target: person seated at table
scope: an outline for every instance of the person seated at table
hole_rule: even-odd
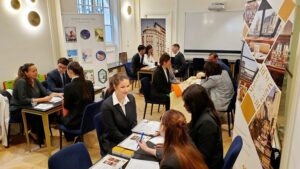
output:
[[[201,86],[197,84],[193,84],[184,90],[182,96],[183,100],[185,109],[191,114],[191,121],[189,125],[189,134],[195,145],[198,149],[204,156],[204,159],[209,169],[218,169],[222,168],[223,164],[223,150],[222,135],[220,119],[219,118],[213,102],[210,98],[206,90]]]
[[[69,60],[65,58],[59,58],[57,62],[57,68],[53,70],[47,74],[47,81],[46,79],[47,85],[47,89],[53,92],[63,92],[64,86],[70,82],[71,80],[69,76],[68,76],[66,72],[67,68],[68,63],[69,65]]]
[[[207,78],[201,84],[208,92],[214,104],[217,111],[227,111],[227,109],[229,105],[234,94],[234,90],[233,85],[231,79],[226,71],[221,69],[221,67],[219,64],[212,62],[206,62],[204,66],[204,70]]]
[[[27,63],[20,67],[18,72],[18,76],[14,84],[12,97],[11,99],[10,106],[9,111],[10,109],[10,118],[18,121],[22,121],[22,117],[21,112],[22,108],[26,108],[31,107],[37,103],[48,102],[53,98],[51,97],[57,96],[62,97],[63,93],[52,93],[46,90],[43,86],[37,79],[38,74],[36,66],[32,63]],[[41,116],[34,115],[26,113],[27,123],[31,129],[30,134],[34,140],[34,142],[40,145],[44,143],[44,131]]]
[[[102,143],[105,151],[105,153],[111,152],[112,148],[128,137],[132,132],[131,130],[136,126],[137,122],[136,104],[135,99],[133,95],[129,94],[130,85],[128,77],[124,74],[118,73],[113,76],[113,82],[114,90],[113,94],[103,101],[101,111],[103,114],[103,121],[98,123],[103,123]]]
[[[163,114],[162,119],[161,117],[160,133],[164,138],[164,142],[162,150],[158,149],[149,148],[144,141],[138,143],[141,149],[150,154],[157,157],[159,159],[161,159],[160,166],[161,169],[207,169],[207,165],[204,161],[203,156],[197,149],[192,142],[189,136],[187,123],[185,117],[181,112],[174,110],[169,110]]]
[[[165,53],[161,55],[160,60],[159,59],[160,64],[156,69],[154,72],[153,76],[153,80],[151,88],[150,96],[152,99],[159,100],[165,103],[165,109],[168,110],[170,109],[170,97],[169,95],[171,91],[171,83],[169,70],[171,67],[171,57],[166,53]]]
[[[210,53],[208,57],[208,62],[213,62],[217,63],[221,66],[222,70],[223,70],[227,71],[230,77],[231,77],[232,73],[231,75],[231,71],[230,69],[223,61],[219,59],[219,57],[217,53]]]
[[[132,70],[133,76],[137,77],[137,72],[143,67],[143,63],[145,51],[145,46],[143,45],[139,45],[138,48],[138,53],[135,54],[132,58]]]
[[[90,81],[85,79],[84,72],[82,66],[77,62],[70,62],[67,67],[67,72],[70,78],[72,79],[70,83],[65,86],[64,91],[64,100],[63,104],[64,108],[64,113],[62,118],[62,122],[66,127],[68,129],[79,129],[81,124],[84,111],[85,107],[89,104],[93,103],[94,101],[94,92],[93,83]],[[70,141],[74,139],[73,136],[67,134],[65,136],[68,142],[70,139]]]
[[[145,53],[144,57],[143,64],[148,66],[150,67],[154,67],[155,65],[155,61],[153,55],[153,49],[152,45],[147,45],[145,49]]]
[[[176,43],[172,45],[172,51],[174,55],[175,53],[174,62],[173,64],[172,62],[172,66],[174,70],[174,72],[176,77],[179,76],[184,76],[186,72],[187,64],[186,64],[184,55],[180,52],[180,48],[179,44]]]

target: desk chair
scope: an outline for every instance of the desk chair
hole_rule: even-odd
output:
[[[132,63],[130,62],[129,62],[124,65],[126,73],[129,78],[130,82],[132,85],[132,89],[133,91],[133,86],[136,87],[137,79],[138,78],[134,76],[131,70]]]
[[[87,150],[87,149],[83,143],[77,143],[73,145],[72,145],[61,150],[57,152],[49,158],[48,163],[48,168],[51,169],[87,169],[91,167],[92,166],[92,162],[89,154]]]
[[[228,59],[222,59],[220,60],[230,68],[230,65]]]
[[[71,134],[78,136],[83,136],[84,134],[89,132],[95,129],[94,122],[93,123],[94,117],[94,116],[100,112],[103,100],[101,100],[101,101],[93,103],[90,104],[86,106],[84,111],[82,120],[81,124],[80,129],[74,130],[67,129],[63,124],[59,125],[60,141],[60,150],[62,147],[62,132],[68,133]]]
[[[145,118],[147,107],[148,102],[150,105],[151,103],[151,116],[152,114],[153,108],[153,104],[159,104],[158,110],[159,112],[160,104],[165,105],[165,103],[158,100],[152,100],[150,97],[151,89],[151,85],[150,81],[148,77],[145,77],[141,79],[141,89],[144,96],[145,101],[145,105],[143,119],[145,119]]]
[[[100,153],[101,157],[103,157],[109,152],[106,152],[103,146],[101,139],[102,134],[103,130],[102,121],[103,123],[103,115],[100,111],[100,113],[96,114],[94,118],[94,123],[96,130],[98,140],[100,149]]]
[[[227,153],[224,159],[224,164],[222,168],[223,169],[232,169],[233,166],[241,150],[243,145],[243,141],[241,137],[242,136],[236,136],[233,141],[229,148]]]
[[[226,113],[227,113],[228,129],[228,133],[231,138],[231,130],[233,129],[234,125],[234,120],[235,108],[235,104],[237,96],[237,92],[235,89],[234,94],[227,109]],[[231,128],[231,124],[232,122],[232,126]],[[222,113],[224,113],[223,111]]]
[[[204,58],[193,58],[193,67],[194,75],[198,74],[197,73],[197,71],[204,71],[204,66],[205,62]]]
[[[234,80],[237,81],[238,79],[239,72],[240,68],[240,59],[237,59],[235,63],[234,70]]]

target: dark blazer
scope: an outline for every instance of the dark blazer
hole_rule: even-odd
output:
[[[139,53],[136,53],[132,58],[132,72],[134,76],[137,76],[137,72],[143,67],[143,63],[144,55],[141,60],[141,57],[140,59]]]
[[[162,67],[163,66],[158,66],[154,72],[152,85],[151,88],[151,96],[154,97],[155,97],[162,94],[169,94],[171,91],[171,86],[170,77],[168,69],[167,68],[167,73],[168,77],[166,77],[166,76]],[[169,79],[167,82],[167,78]]]
[[[80,82],[78,78],[76,78],[71,81],[71,83],[67,84],[64,89],[64,108],[68,110],[69,111],[67,116],[62,118],[62,120],[65,126],[70,129],[79,129],[82,120],[83,114],[83,112],[86,106],[87,105],[93,102],[94,102],[94,90],[93,85],[91,81],[86,80],[86,86],[89,93],[92,97],[89,99],[84,99],[83,96],[83,86]]]
[[[198,118],[200,119],[196,120],[194,124],[189,124],[189,133],[194,143],[198,149],[203,155],[206,163],[209,169],[221,169],[223,165],[223,151],[222,134],[221,129],[209,113],[204,113]],[[207,111],[209,110],[204,110]]]
[[[179,71],[176,73],[180,74],[178,73],[184,73],[186,69],[187,64],[186,66],[186,64],[184,55],[180,52],[176,55],[175,54],[174,60],[173,67],[176,71],[177,70]]]
[[[55,92],[62,93],[63,92],[64,86],[63,86],[60,74],[57,69],[55,69],[53,70],[47,74],[47,86],[48,90],[53,91],[51,92]],[[66,72],[65,74],[65,85],[69,83],[71,80],[67,74]]]
[[[111,152],[112,148],[121,142],[129,136],[132,132],[132,128],[136,126],[137,122],[136,104],[134,96],[130,94],[128,94],[127,98],[128,96],[129,101],[125,106],[126,113],[126,117],[121,107],[119,104],[113,106],[113,102],[112,95],[107,98],[103,103],[101,109],[102,114],[103,112],[103,132],[101,138],[101,142],[106,152]]]
[[[20,111],[22,108],[26,107],[31,106],[32,97],[33,98],[39,98],[44,97],[50,94],[38,80],[35,80],[34,83],[34,87],[30,86],[26,81],[24,78],[21,78],[16,81],[14,85],[13,92],[10,104],[10,110],[11,112],[16,111]]]
[[[172,155],[164,157],[164,159],[162,162],[161,160],[160,169],[181,169],[179,160],[178,159],[176,155],[174,154],[172,154]]]

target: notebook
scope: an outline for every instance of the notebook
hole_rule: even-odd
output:
[[[153,136],[155,135],[157,131],[159,131],[160,126],[160,122],[156,121],[143,120],[131,130],[133,131],[131,132],[140,133],[140,134],[143,133],[146,135],[150,135]]]
[[[107,155],[91,167],[89,168],[92,169],[117,169],[121,168],[126,164],[128,160],[118,157],[111,155]]]
[[[140,141],[141,134],[138,134],[134,133],[132,134],[119,144],[118,146],[123,147],[123,148],[135,151],[138,150],[139,146],[138,148],[138,141]],[[145,136],[143,136],[143,141],[146,142],[152,138],[148,136],[143,135]]]
[[[44,110],[42,111],[47,110],[53,107],[53,105],[52,104],[48,104],[42,103],[43,104],[39,104],[33,108],[41,110]]]
[[[128,164],[126,168],[127,169],[159,169],[160,167],[158,162],[148,161],[143,160],[131,159]]]

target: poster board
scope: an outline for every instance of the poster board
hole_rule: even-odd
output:
[[[257,0],[255,1],[248,1],[245,6],[244,19],[244,25],[242,34],[244,42],[241,61],[241,65],[236,105],[235,126],[233,132],[234,137],[239,134],[243,139],[244,144],[239,156],[235,164],[234,168],[243,169],[271,169],[270,161],[272,148],[272,142],[274,135],[281,96],[281,90],[284,76],[288,62],[288,56],[293,25],[295,3],[291,0]]]
[[[103,15],[99,15],[97,14],[93,15],[71,14],[62,14],[64,37],[65,35],[65,44],[68,57],[80,63],[84,70],[85,76],[87,80],[91,80],[95,86],[99,88],[106,87],[108,83],[108,74],[106,53],[104,51],[105,47],[104,42],[104,20]]]

